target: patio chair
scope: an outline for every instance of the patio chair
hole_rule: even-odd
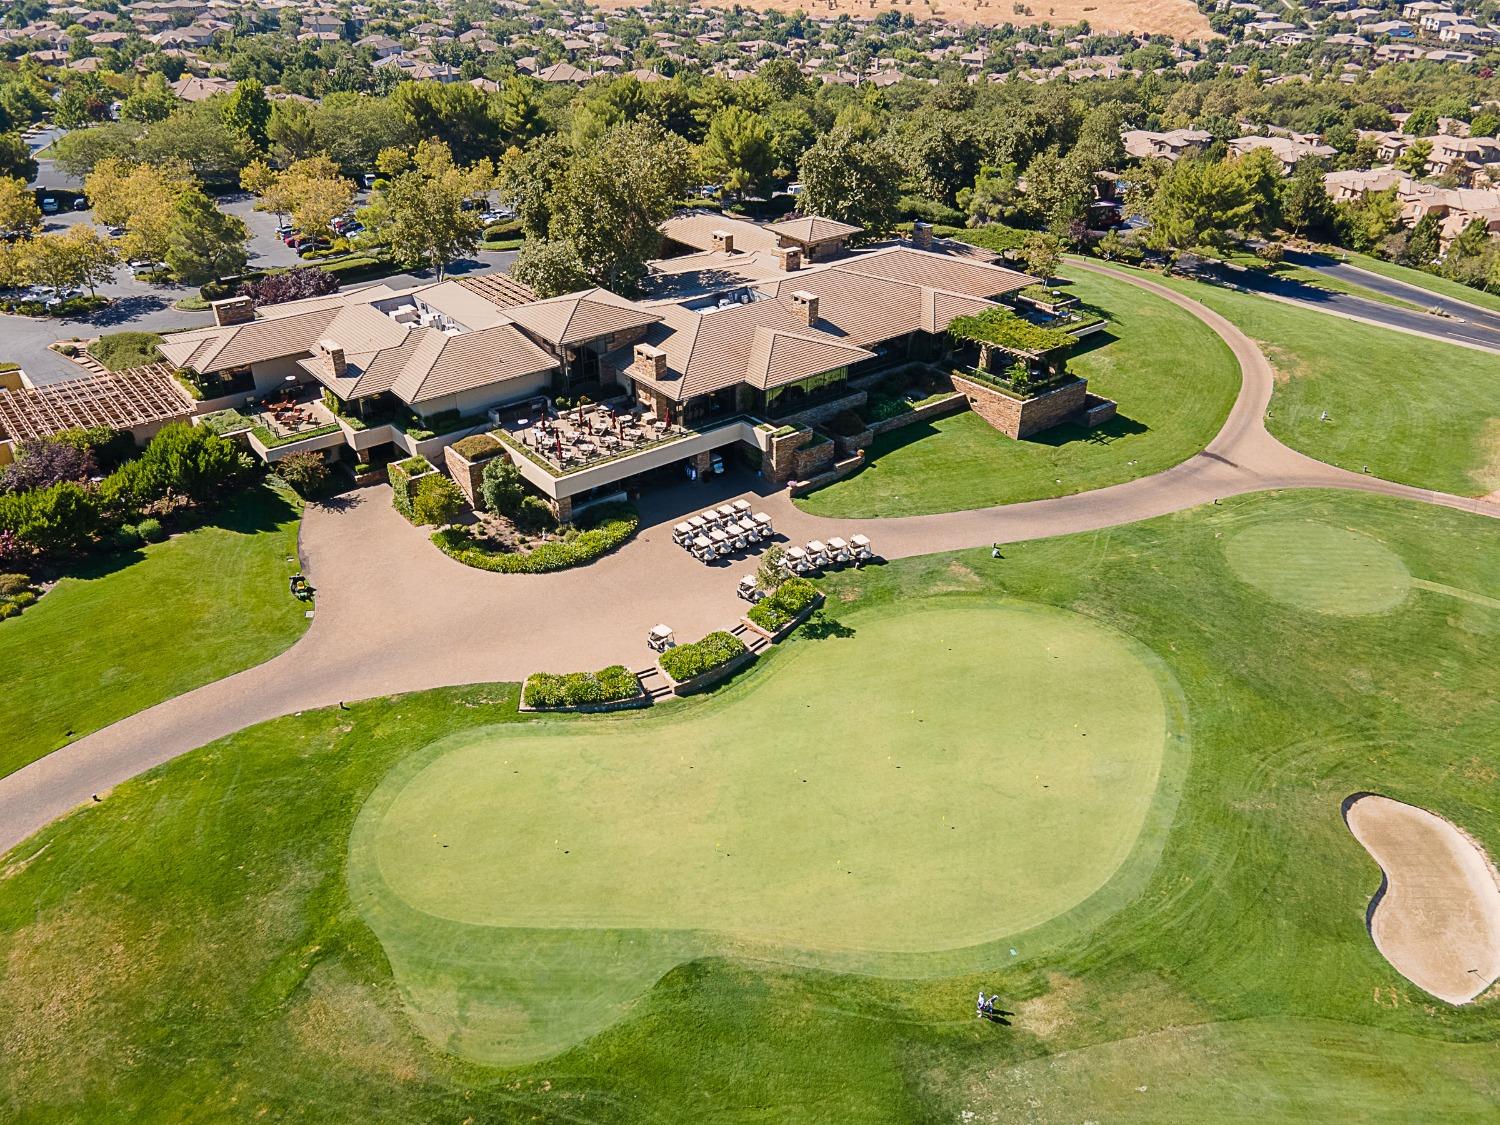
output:
[[[676,524],[672,533],[672,538],[675,543],[682,546],[687,546],[690,541],[694,536],[694,528],[686,521]]]

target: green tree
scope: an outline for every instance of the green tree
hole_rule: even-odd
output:
[[[1051,233],[1032,232],[1027,237],[1021,249],[1021,256],[1028,272],[1047,282],[1055,275],[1062,259],[1062,248],[1060,239]]]
[[[1416,110],[1412,111],[1403,126],[1404,132],[1414,137],[1425,138],[1437,133],[1438,127],[1438,114],[1433,106],[1419,106]]]
[[[1020,202],[1019,179],[1014,163],[1008,163],[997,167],[986,166],[982,168],[972,188],[959,192],[957,199],[958,206],[967,212],[970,225],[977,226],[1008,221]]]
[[[876,233],[888,230],[897,219],[903,166],[890,145],[882,140],[863,140],[850,129],[837,127],[816,141],[803,156],[799,172],[804,189],[798,206],[806,212],[859,226]]]
[[[1269,237],[1279,229],[1282,219],[1280,211],[1280,189],[1284,175],[1280,159],[1266,147],[1253,148],[1236,161],[1255,215],[1255,226],[1260,234]]]
[[[24,139],[18,133],[0,133],[0,177],[14,177],[28,183],[37,176],[38,165]]]
[[[572,159],[571,149],[556,135],[535,141],[524,149],[513,149],[507,152],[501,163],[497,180],[499,197],[512,208],[528,239],[541,240],[549,236],[554,204],[558,198]]]
[[[1411,175],[1420,177],[1425,174],[1427,162],[1431,155],[1433,143],[1424,137],[1415,140],[1398,156],[1394,163],[1396,168]]]
[[[464,204],[483,195],[493,183],[493,174],[484,166],[468,169],[457,168],[447,147],[440,142],[424,142],[419,146],[414,168],[392,179],[360,213],[369,242],[387,245],[393,258],[410,267],[427,266],[441,279],[449,262],[477,250],[484,226],[478,210],[465,208]]]
[[[510,271],[514,279],[527,286],[543,298],[580,290],[590,286],[591,280],[575,247],[567,239],[552,240],[543,238],[527,240],[520,249]]]
[[[519,512],[522,500],[526,493],[524,481],[519,469],[508,457],[495,457],[486,464],[482,473],[480,492],[484,507],[488,510],[512,518]]]
[[[1283,222],[1289,231],[1297,236],[1312,235],[1318,237],[1327,236],[1332,230],[1334,218],[1334,206],[1323,184],[1322,172],[1315,160],[1304,159],[1299,161],[1291,177],[1282,182],[1279,189],[1280,210]]]
[[[1164,250],[1203,248],[1216,251],[1227,250],[1244,230],[1255,224],[1255,208],[1241,171],[1231,163],[1184,159],[1176,162],[1160,179],[1148,205],[1151,226],[1148,237],[1152,245]]]
[[[544,134],[547,128],[540,101],[540,83],[521,75],[514,75],[507,79],[495,97],[494,115],[498,122],[500,131],[506,143],[515,146],[523,145]]]
[[[318,141],[315,132],[311,110],[306,104],[295,99],[286,98],[276,101],[273,105],[266,129],[267,141],[271,153],[279,162],[288,163],[313,155],[317,150]]]
[[[1085,160],[1061,156],[1055,147],[1037,154],[1027,167],[1025,175],[1027,209],[1055,231],[1062,230],[1086,218],[1089,206],[1095,196],[1095,169]]]
[[[775,166],[771,134],[760,116],[739,106],[728,106],[714,116],[703,145],[701,156],[705,173],[720,180],[728,191],[738,197],[748,191],[760,192],[767,186]]]
[[[1430,269],[1441,254],[1441,238],[1439,221],[1433,213],[1429,212],[1418,221],[1413,228],[1405,252],[1406,263],[1422,269]]]
[[[265,150],[268,140],[268,127],[272,111],[271,104],[261,83],[253,78],[246,78],[237,83],[236,88],[224,100],[221,111],[224,124],[243,137],[258,150]]]
[[[1335,205],[1335,226],[1342,243],[1357,250],[1366,251],[1376,248],[1388,236],[1401,228],[1402,206],[1394,187],[1382,192],[1367,193],[1359,199]]]
[[[0,231],[14,233],[27,238],[42,225],[42,216],[34,194],[23,180],[12,177],[0,177]]]
[[[168,85],[165,76],[160,73],[151,73],[141,80],[135,91],[122,102],[119,116],[122,120],[149,123],[165,120],[180,104],[175,94]]]
[[[218,209],[212,200],[197,188],[189,188],[176,199],[164,260],[174,276],[183,283],[197,285],[243,272],[248,259],[246,248],[249,234],[243,221]]]

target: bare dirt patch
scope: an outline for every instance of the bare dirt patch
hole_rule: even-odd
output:
[[[1427,992],[1454,1005],[1471,1002],[1500,977],[1500,875],[1478,844],[1453,824],[1421,808],[1373,794],[1361,794],[1347,801],[1343,815],[1351,832],[1382,868],[1386,880],[1373,902],[1368,919],[1370,934],[1380,952],[1402,975]]]
[[[1190,0],[1116,0],[1110,4],[1095,0],[1025,0],[1019,3],[1008,0],[814,0],[810,3],[794,4],[781,0],[743,0],[744,6],[760,11],[779,10],[789,13],[799,8],[815,18],[845,14],[870,18],[892,9],[920,20],[935,17],[951,21],[995,25],[1007,23],[1034,25],[1047,22],[1057,27],[1086,20],[1094,30],[1124,33],[1165,34],[1181,40],[1214,38],[1206,18]],[[603,0],[603,6],[611,8],[639,7],[636,0]]]

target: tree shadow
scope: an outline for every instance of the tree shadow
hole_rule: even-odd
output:
[[[151,313],[162,311],[169,307],[169,301],[160,296],[142,294],[117,298],[108,305],[94,313],[81,319],[85,322],[101,327],[108,327],[127,322]]]
[[[820,640],[832,638],[845,639],[855,636],[856,630],[833,618],[826,615],[825,610],[819,609],[813,613],[803,625],[801,631],[809,639]]]

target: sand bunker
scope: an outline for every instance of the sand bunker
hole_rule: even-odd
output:
[[[1423,809],[1377,795],[1362,794],[1348,800],[1344,812],[1347,826],[1385,872],[1385,883],[1372,902],[1368,928],[1377,947],[1397,971],[1425,991],[1452,1004],[1465,1004],[1480,995],[1500,976],[1500,876],[1480,847],[1451,823]]]

